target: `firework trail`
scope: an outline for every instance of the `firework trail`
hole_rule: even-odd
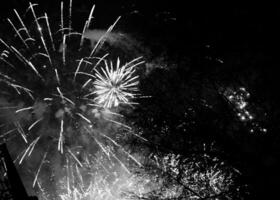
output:
[[[136,68],[143,63],[141,56],[123,64],[119,58],[115,61],[109,60],[109,53],[102,51],[102,46],[121,17],[119,17],[98,40],[92,48],[86,42],[88,31],[91,25],[95,7],[94,4],[85,23],[82,32],[73,31],[72,16],[72,0],[70,0],[68,8],[61,2],[59,26],[57,31],[46,13],[40,15],[35,8],[39,5],[30,3],[25,13],[21,14],[14,9],[15,19],[7,19],[15,35],[15,39],[8,41],[0,38],[1,61],[0,78],[1,91],[0,96],[1,115],[0,142],[7,142],[12,152],[18,152],[15,161],[20,164],[35,165],[37,169],[32,169],[33,173],[32,187],[36,186],[41,190],[40,175],[47,165],[52,169],[56,166],[70,166],[66,164],[71,158],[72,166],[76,166],[76,172],[83,168],[86,156],[81,156],[81,151],[88,155],[100,152],[107,157],[107,162],[119,163],[122,169],[128,174],[130,173],[124,161],[129,160],[140,166],[140,162],[123,147],[113,134],[119,129],[123,132],[129,132],[131,128],[123,123],[122,116],[116,112],[116,107],[135,104],[132,100],[139,95],[137,86],[139,81]],[[119,157],[120,151],[127,159]],[[32,18],[31,23],[23,18]]]

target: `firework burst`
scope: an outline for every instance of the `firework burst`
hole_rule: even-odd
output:
[[[138,58],[120,67],[120,61],[118,58],[115,70],[111,61],[110,66],[105,61],[105,69],[101,67],[102,73],[96,70],[96,74],[97,78],[94,83],[95,87],[95,92],[96,96],[94,100],[99,104],[106,108],[109,108],[119,106],[120,103],[129,104],[133,104],[129,101],[136,96],[138,89],[137,87],[138,83],[137,79],[139,79],[137,75],[133,76],[135,73],[135,67],[143,63],[144,62],[136,62],[142,58]]]
[[[23,16],[32,18],[31,23],[27,24],[18,12],[14,10],[16,20],[8,19],[8,22],[15,33],[15,38],[10,42],[0,39],[1,57],[0,82],[2,90],[0,94],[0,102],[2,113],[0,120],[4,123],[0,128],[1,133],[0,138],[2,142],[9,142],[13,151],[20,152],[15,160],[21,164],[37,150],[34,160],[36,167],[33,183],[33,188],[38,182],[38,177],[44,166],[51,160],[55,160],[66,155],[72,157],[77,164],[82,168],[82,162],[77,151],[72,150],[81,145],[87,153],[96,153],[98,147],[104,154],[117,156],[113,151],[107,152],[108,144],[122,148],[113,136],[107,134],[108,130],[117,128],[111,126],[104,128],[104,123],[116,125],[124,130],[131,129],[119,120],[120,115],[109,110],[110,108],[119,106],[121,104],[132,104],[131,99],[137,95],[138,76],[136,74],[136,67],[142,64],[141,58],[137,58],[122,66],[119,58],[116,67],[107,58],[109,54],[102,52],[102,46],[106,38],[113,29],[120,18],[116,20],[98,40],[93,48],[86,44],[84,35],[91,25],[92,16],[95,6],[93,6],[81,32],[72,31],[72,0],[69,1],[69,15],[65,17],[65,6],[62,1],[59,29],[54,31],[47,14],[37,14],[36,5],[31,3]],[[93,142],[96,148],[89,148]],[[135,158],[125,151],[130,158]],[[101,132],[106,129],[106,134]],[[123,169],[126,166],[122,163]],[[53,149],[57,149],[56,154]]]

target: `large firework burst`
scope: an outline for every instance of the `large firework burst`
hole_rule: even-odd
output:
[[[93,6],[81,32],[77,32],[72,29],[72,0],[69,1],[68,17],[65,17],[65,7],[62,1],[61,6],[61,13],[58,30],[54,31],[47,14],[38,14],[35,8],[37,4],[30,3],[24,15],[27,18],[32,19],[30,23],[25,22],[17,10],[14,10],[16,20],[7,19],[16,36],[8,41],[0,40],[2,54],[0,58],[2,62],[0,72],[1,95],[0,102],[2,112],[1,119],[3,123],[0,127],[1,132],[0,139],[4,142],[8,142],[13,152],[19,152],[15,161],[22,163],[32,155],[33,150],[37,152],[32,163],[37,167],[34,174],[33,187],[38,183],[38,176],[43,166],[50,161],[70,157],[82,168],[80,152],[76,147],[81,147],[88,153],[96,153],[98,148],[109,156],[115,152],[106,150],[108,142],[115,146],[120,145],[109,132],[117,127],[126,130],[131,128],[122,123],[119,114],[113,112],[109,109],[123,104],[131,104],[130,99],[135,97],[137,89],[138,79],[136,72],[136,67],[143,63],[140,58],[135,59],[120,67],[120,59],[118,59],[116,69],[112,64],[108,65],[108,52],[102,52],[102,45],[120,18],[116,20],[98,40],[92,49],[85,41],[85,33],[90,28],[93,12],[96,6]],[[106,123],[110,125],[103,128]],[[101,67],[105,65],[105,70]],[[65,164],[65,160],[61,164]]]

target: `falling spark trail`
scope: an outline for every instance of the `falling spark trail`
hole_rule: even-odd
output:
[[[78,159],[69,148],[68,151],[69,153],[79,165],[81,167],[83,167],[82,163],[78,160]]]
[[[49,58],[48,54],[40,52],[33,54],[32,57],[29,58],[30,63],[31,61],[31,60],[36,58],[37,56],[41,56],[45,57],[49,59]]]
[[[95,94],[95,90],[94,92],[89,93],[83,96],[83,98],[86,98],[90,96]]]
[[[79,72],[81,64],[83,61],[83,57],[79,62],[79,63],[74,74],[73,81],[74,82],[75,82],[78,71]]]
[[[49,52],[46,45],[45,41],[43,37],[41,37],[41,40],[43,44],[45,50],[50,63],[52,66],[52,63]]]
[[[107,36],[113,29],[117,22],[119,21],[120,17],[118,17],[116,21],[115,21],[113,25],[110,26],[104,35],[102,35],[96,44],[91,52],[89,57],[92,57],[96,50],[100,43],[101,45],[103,39],[104,40]]]
[[[70,0],[69,5],[69,20],[68,18],[69,22],[69,30],[71,33],[72,19],[72,0]]]
[[[19,59],[23,61],[23,63],[25,63],[29,66],[30,66],[32,70],[36,73],[36,75],[42,79],[43,81],[43,78],[39,72],[38,72],[36,68],[32,63],[33,62],[28,61],[15,47],[11,46],[11,48],[15,53],[16,51],[16,57],[17,55]]]
[[[35,24],[36,22],[37,29],[39,32],[41,37],[43,37],[42,30],[42,29],[38,21],[38,17],[37,19],[33,6],[39,5],[37,4],[32,4],[30,1],[29,4],[30,5],[28,9],[28,10],[31,9],[32,14],[34,18]]]
[[[59,138],[58,145],[58,151],[60,151],[63,155],[63,131],[64,121],[62,118],[60,128]]]
[[[78,175],[80,182],[81,183],[83,183],[83,178],[77,164],[74,166],[76,167],[76,171]],[[80,167],[83,167],[81,164]],[[83,187],[80,188],[83,189]]]
[[[97,104],[94,104],[90,103],[86,105],[93,107],[103,108],[103,107]]]
[[[69,173],[69,161],[67,156],[66,161],[67,165],[66,163],[67,175],[67,188],[68,194],[71,192],[70,187]]]
[[[90,120],[80,113],[75,113],[88,123],[91,124],[93,123],[90,121]]]
[[[66,35],[63,35],[63,42],[62,46],[63,50],[62,55],[63,65],[65,65],[66,61],[65,55],[66,53]]]
[[[60,96],[63,101],[65,100],[65,98],[59,87],[56,88]]]
[[[92,80],[93,79],[89,79],[83,84],[82,89],[86,87]]]
[[[141,139],[146,142],[147,142],[149,141],[145,138],[137,134],[132,131],[130,133]]]
[[[125,66],[128,66],[137,61],[141,60],[143,57],[141,56],[139,57],[138,57],[125,64]],[[132,68],[133,68],[133,66],[129,67]],[[140,61],[143,62],[145,61]]]
[[[5,137],[9,134],[17,130],[17,128],[13,129],[12,129],[0,135],[0,138],[4,138]]]
[[[40,136],[38,137],[31,143],[30,144],[26,149],[23,154],[19,162],[20,165],[28,153],[28,156],[30,156],[35,146],[40,138]]]
[[[80,42],[80,49],[79,50],[83,49],[82,48],[83,43],[84,39],[85,36],[84,36],[87,26],[88,21],[86,21],[84,25],[84,26],[81,37]]]
[[[92,78],[96,78],[94,75],[84,72],[79,71],[79,72],[76,73],[79,74],[87,76]]]
[[[133,129],[132,128],[124,124],[111,119],[105,118],[107,120],[121,126],[127,128],[129,130]]]
[[[28,143],[26,136],[26,135],[19,122],[14,122],[14,124],[16,127],[18,131],[22,137],[26,144],[27,143]]]
[[[8,21],[11,25],[16,33],[19,37],[20,39],[26,47],[26,48],[30,48],[29,47],[26,43],[24,39],[23,39],[21,34],[20,33],[16,28],[10,19],[9,18],[7,19]]]
[[[47,155],[47,153],[46,151],[42,159],[38,169],[35,176],[33,183],[33,187],[35,187],[36,181],[37,183],[38,176],[43,165]]]
[[[13,161],[13,163],[16,163],[18,159],[19,159],[21,155],[23,155],[25,151],[25,149],[22,151],[21,151]]]
[[[30,110],[34,108],[32,106],[30,107],[22,108],[15,111],[15,113],[17,113]]]
[[[101,149],[105,154],[105,156],[106,154],[109,159],[109,153],[105,148],[96,138],[92,136],[95,141]]]
[[[1,60],[11,67],[11,68],[15,69],[16,67],[12,64],[6,60],[4,59],[6,58],[0,57],[0,61]]]
[[[86,67],[88,64],[90,65],[94,64],[93,63],[89,61],[85,60],[87,58],[83,58],[83,62],[86,63]],[[81,60],[76,60],[79,61]]]
[[[91,10],[86,24],[88,25],[86,27],[88,30],[91,23],[92,17],[95,7],[95,5],[93,5]]]
[[[112,156],[118,161],[128,174],[132,174],[131,173],[122,161],[120,160],[119,159],[109,148],[108,152],[109,150],[109,154],[110,152]]]
[[[64,22],[63,17],[64,19],[63,8],[64,6],[62,5],[64,5],[62,0],[61,3],[61,24],[62,36],[64,39]]]
[[[37,120],[29,126],[28,131],[29,131],[38,123],[44,119],[42,118],[41,118]]]
[[[11,84],[11,85],[18,93],[19,94],[21,93],[19,92],[18,92],[17,88],[21,89],[27,93],[31,98],[33,101],[34,99],[34,98],[32,94],[30,93],[33,92],[29,89],[19,85],[15,84]]]
[[[28,156],[30,156],[31,155],[33,151],[35,146],[39,140],[41,136],[39,136],[31,143],[32,145],[32,146],[29,152]]]
[[[19,162],[19,164],[21,164],[28,152],[31,147],[30,144],[27,149],[25,151]]]
[[[48,18],[47,13],[45,13],[45,17],[48,31],[52,46],[53,51],[55,51],[55,46],[54,45],[52,33],[50,27]]]
[[[53,98],[45,98],[42,100],[47,101],[53,101]]]
[[[0,38],[0,42],[8,49],[11,51],[13,51],[9,45],[4,41]]]
[[[18,13],[16,9],[14,9],[14,11],[20,22],[23,28],[24,31],[25,29],[25,31],[28,36],[28,38],[31,38],[30,34],[22,19]]]
[[[120,117],[124,117],[124,115],[114,112],[113,112],[109,110],[104,111],[110,114],[115,115]]]
[[[57,69],[55,67],[54,72],[55,70],[56,79],[59,86],[61,84],[60,81],[59,75]]]

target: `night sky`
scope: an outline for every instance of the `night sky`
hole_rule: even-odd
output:
[[[213,157],[218,158],[229,167],[238,171],[237,178],[231,179],[235,182],[224,194],[218,195],[216,199],[276,199],[278,192],[280,173],[280,152],[279,119],[280,115],[278,91],[280,83],[278,74],[279,62],[276,58],[278,50],[277,40],[279,36],[276,29],[279,25],[280,13],[279,7],[271,5],[255,5],[247,6],[235,3],[225,5],[203,4],[195,5],[181,1],[148,1],[126,0],[113,1],[105,0],[94,1],[86,0],[73,0],[73,26],[79,30],[83,28],[82,22],[86,19],[94,2],[95,6],[93,28],[105,30],[118,16],[122,16],[114,31],[128,34],[135,41],[128,44],[125,50],[113,49],[113,55],[127,53],[127,58],[142,55],[146,63],[144,68],[140,69],[140,82],[139,87],[141,95],[150,97],[136,100],[139,104],[133,109],[128,111],[124,109],[120,111],[125,115],[126,122],[141,130],[142,135],[148,142],[141,142],[133,139],[123,143],[134,152],[143,148],[150,155],[163,155],[171,153],[180,156],[184,161],[201,163],[203,159],[200,155],[208,154]],[[0,38],[6,41],[13,41],[11,34],[6,27],[9,27],[6,18],[14,14],[11,9],[15,8],[22,13],[28,5],[26,0],[9,0],[1,4],[0,13],[1,25]],[[55,18],[60,16],[60,1],[55,0],[38,2],[40,6],[39,10],[47,10],[49,16]],[[201,195],[199,199],[214,199],[214,197]],[[145,166],[147,173],[149,173],[149,166]],[[0,100],[5,93],[0,93]],[[183,199],[187,197],[179,197],[174,199]],[[190,173],[196,173],[189,168]],[[150,197],[146,199],[161,199]]]

